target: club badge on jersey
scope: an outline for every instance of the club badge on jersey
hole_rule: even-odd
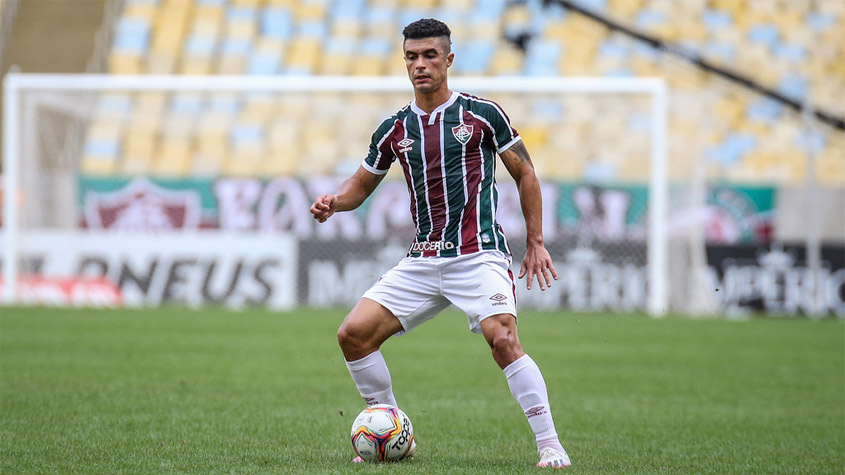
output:
[[[458,126],[451,128],[453,135],[457,141],[465,146],[472,136],[473,132],[473,126],[468,126],[462,123]]]

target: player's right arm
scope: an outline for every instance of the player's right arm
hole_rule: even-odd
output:
[[[319,196],[311,206],[310,211],[314,218],[321,223],[325,222],[334,212],[353,210],[362,204],[372,193],[386,174],[375,174],[360,166],[352,176],[343,182],[336,193]]]

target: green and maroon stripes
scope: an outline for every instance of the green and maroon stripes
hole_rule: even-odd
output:
[[[484,249],[497,249],[510,254],[504,234],[495,219],[498,197],[495,180],[496,154],[504,146],[518,140],[518,134],[510,125],[506,115],[495,103],[465,94],[456,94],[446,103],[428,115],[412,104],[383,122],[375,134],[364,166],[375,173],[384,173],[394,158],[398,158],[408,185],[411,202],[411,210],[417,234],[409,256],[453,256],[471,253]]]

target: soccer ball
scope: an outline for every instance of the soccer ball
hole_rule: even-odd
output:
[[[398,461],[409,455],[414,439],[413,429],[410,419],[401,409],[390,405],[375,405],[366,408],[356,417],[351,428],[351,442],[356,453],[365,461]]]

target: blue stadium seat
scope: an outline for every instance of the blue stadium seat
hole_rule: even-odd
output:
[[[784,109],[782,105],[772,99],[766,98],[762,98],[751,102],[746,109],[746,118],[751,121],[759,121],[767,124],[771,124],[781,117]]]
[[[114,48],[120,51],[141,54],[149,50],[150,30],[150,25],[145,19],[123,17],[118,23],[115,35]]]
[[[743,133],[731,133],[722,143],[717,146],[710,148],[706,153],[707,157],[712,161],[719,163],[726,166],[738,163],[742,157],[757,146],[757,139],[754,135]]]
[[[748,32],[748,37],[752,42],[765,44],[770,47],[774,47],[777,43],[779,38],[779,33],[776,25],[766,23],[766,24],[753,25]]]
[[[191,35],[186,38],[184,50],[187,54],[196,55],[209,55],[213,53],[216,45],[216,38],[202,35]]]
[[[260,33],[267,37],[281,39],[285,40],[290,38],[293,30],[293,26],[290,12],[287,9],[279,7],[269,7],[262,10],[260,21]]]
[[[559,42],[550,40],[535,40],[529,44],[525,62],[524,71],[527,75],[536,76],[552,76],[558,74],[558,68],[557,64],[560,58],[562,50],[562,46]]]
[[[281,59],[280,55],[269,52],[255,51],[250,54],[248,58],[246,70],[247,74],[252,75],[271,75],[281,73]]]
[[[709,31],[714,32],[719,30],[728,29],[733,27],[733,19],[731,13],[726,11],[707,9],[701,13],[701,20]]]

